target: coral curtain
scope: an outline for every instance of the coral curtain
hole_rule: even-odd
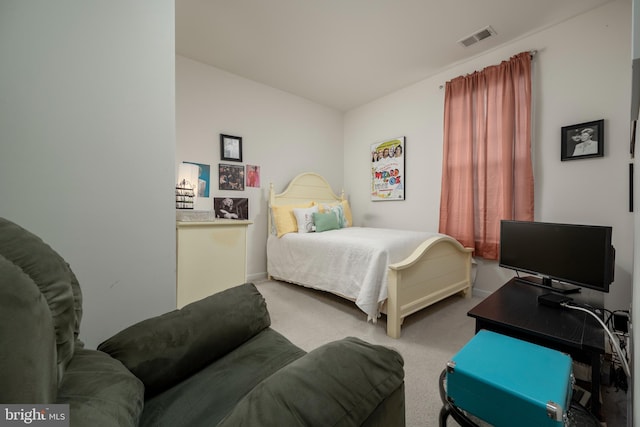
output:
[[[534,186],[531,156],[531,53],[523,52],[499,64],[466,76],[461,76],[446,83],[445,94],[443,163],[439,231],[454,237],[464,245],[475,249],[475,255],[488,259],[498,259],[500,223],[501,219],[533,220],[534,204]]]

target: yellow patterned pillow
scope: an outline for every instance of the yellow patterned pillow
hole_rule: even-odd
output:
[[[348,200],[343,200],[341,202],[343,209],[347,227],[351,227],[353,224],[352,214]]]
[[[315,202],[307,202],[309,203],[290,205],[280,205],[272,206],[272,214],[278,238],[285,234],[293,232],[297,232],[297,222],[292,209],[299,208],[308,208],[313,206]]]

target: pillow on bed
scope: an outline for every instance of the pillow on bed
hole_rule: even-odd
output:
[[[310,208],[294,208],[293,212],[297,222],[297,229],[298,233],[306,233],[315,231],[314,223],[313,218],[313,214],[318,212],[318,206],[313,206]]]
[[[322,213],[333,213],[336,217],[338,221],[339,228],[343,228],[346,226],[346,222],[344,214],[343,207],[339,204],[337,205],[330,206],[326,206]]]
[[[316,228],[316,232],[321,232],[340,228],[337,216],[332,212],[328,212],[326,213],[314,213],[313,218]]]
[[[280,237],[285,234],[297,231],[297,222],[293,212],[293,208],[308,208],[313,206],[315,202],[310,202],[306,203],[293,205],[277,205],[272,207],[273,218],[277,233],[277,237]]]
[[[353,224],[352,214],[348,200],[344,200],[340,202],[343,208],[345,219],[346,224],[345,227],[351,227]]]
[[[347,200],[335,203],[327,204],[322,204],[320,207],[320,212],[323,213],[330,212],[334,212],[338,217],[340,228],[343,228],[352,226],[352,221],[351,212]]]

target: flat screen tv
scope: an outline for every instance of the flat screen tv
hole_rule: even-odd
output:
[[[556,291],[564,293],[576,292],[583,287],[609,293],[609,285],[614,281],[615,250],[612,244],[612,227],[523,221],[503,220],[501,224],[499,266],[532,274],[537,275],[520,279],[532,284],[548,287]]]

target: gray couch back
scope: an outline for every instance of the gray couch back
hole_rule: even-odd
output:
[[[76,346],[83,345],[77,340],[82,313],[82,295],[77,279],[67,263],[60,255],[38,237],[10,221],[0,217],[0,341],[2,348],[0,352],[0,403],[55,403],[57,390]]]

